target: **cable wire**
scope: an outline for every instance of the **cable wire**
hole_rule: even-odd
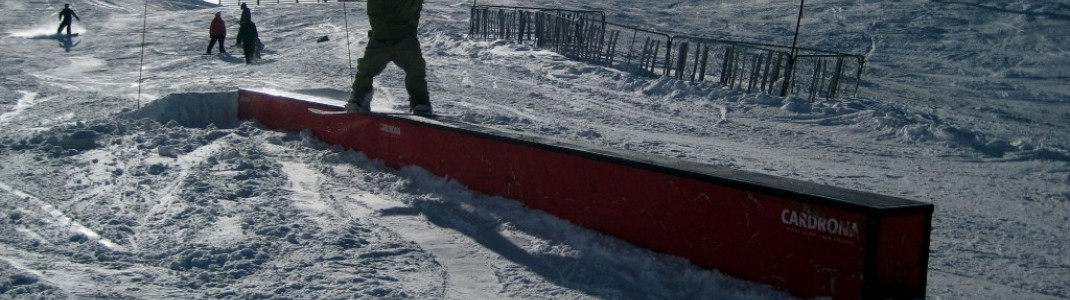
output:
[[[142,92],[143,73],[144,65],[145,47],[145,43],[147,31],[147,14],[148,0],[146,0],[145,3],[143,15],[143,25],[141,47],[141,56],[139,66],[138,90],[137,103],[137,109],[140,109],[140,105]]]
[[[350,37],[348,22],[348,10],[346,7],[346,1],[342,1],[343,5],[343,8],[345,23],[346,38],[347,52],[349,63],[350,78],[354,77],[353,71],[352,56],[351,52]]]

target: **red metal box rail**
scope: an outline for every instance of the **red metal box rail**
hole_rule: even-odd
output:
[[[339,110],[339,100],[287,92],[243,89],[239,91],[239,117],[244,120],[254,119],[269,127],[294,131],[309,130],[322,141],[357,150],[394,168],[414,165],[438,175],[453,178],[474,190],[521,201],[530,208],[542,210],[587,228],[600,231],[653,250],[685,257],[697,265],[761,283],[773,285],[803,297],[830,296],[836,299],[923,298],[925,293],[933,205],[915,201],[736,170],[703,165],[637,153],[575,145],[541,137],[505,132],[448,120],[435,120],[405,115],[359,114],[322,115],[309,112],[308,108]]]

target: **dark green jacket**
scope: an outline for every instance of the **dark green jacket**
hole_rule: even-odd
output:
[[[416,37],[423,0],[368,0],[367,5],[367,12],[372,30],[371,35],[371,39],[376,40],[388,41],[399,40],[410,37]]]

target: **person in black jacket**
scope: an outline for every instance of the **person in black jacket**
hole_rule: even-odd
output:
[[[236,46],[242,46],[242,44],[244,39],[241,33],[245,32],[245,24],[251,22],[251,10],[247,7],[246,3],[241,3],[240,8],[241,6],[241,14],[239,22],[239,29],[238,34],[236,38]]]
[[[264,45],[259,41],[259,37],[255,23],[250,21],[241,25],[241,26],[238,36],[243,49],[243,53],[247,64],[251,64],[256,60],[260,60],[260,51]]]
[[[70,36],[71,34],[71,29],[72,17],[80,22],[80,19],[77,15],[73,10],[69,8],[70,4],[65,4],[65,8],[59,13],[59,18],[61,22],[57,31],[56,36],[60,35],[64,28],[66,27],[67,35]]]

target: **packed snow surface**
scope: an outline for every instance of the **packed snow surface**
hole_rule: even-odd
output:
[[[354,61],[362,54],[368,28],[363,1],[251,6],[266,49],[261,63],[247,66],[233,42],[239,10],[198,0],[73,0],[75,38],[53,37],[63,0],[0,1],[0,251],[0,298],[239,299],[387,298],[392,299],[794,299],[789,293],[690,265],[685,259],[652,252],[574,225],[511,200],[476,193],[457,182],[412,167],[394,170],[357,152],[327,145],[302,132],[278,132],[235,119],[233,101],[238,87],[348,92]],[[815,101],[742,93],[713,84],[645,77],[573,61],[555,53],[505,41],[474,40],[467,37],[470,1],[427,1],[419,33],[427,63],[435,111],[487,127],[761,173],[928,202],[935,205],[928,279],[929,299],[1070,299],[1070,54],[1070,4],[1055,0],[883,1],[807,1],[799,41],[805,47],[867,55],[865,81],[856,95]],[[606,11],[610,21],[669,33],[790,45],[798,10],[797,1],[649,0],[504,0],[479,3]],[[407,102],[400,69],[392,66],[378,78],[374,110],[402,110]],[[221,11],[228,25],[227,55],[203,55],[213,14]]]

